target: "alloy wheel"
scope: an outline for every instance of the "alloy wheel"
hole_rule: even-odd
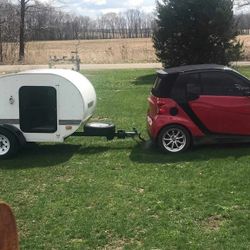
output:
[[[165,149],[170,152],[176,153],[184,149],[187,143],[187,139],[185,134],[182,129],[176,128],[169,128],[165,133],[162,138],[162,143]]]

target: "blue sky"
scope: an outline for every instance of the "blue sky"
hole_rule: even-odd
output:
[[[118,13],[125,10],[134,8],[142,10],[146,12],[152,12],[154,9],[156,4],[156,0],[121,0],[123,1],[115,0],[39,0],[42,2],[49,2],[56,6],[58,6],[62,8],[67,11],[70,11],[77,14],[94,17],[110,12],[114,12]]]

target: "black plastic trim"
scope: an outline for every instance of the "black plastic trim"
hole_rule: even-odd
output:
[[[212,133],[202,122],[194,112],[191,108],[189,104],[187,103],[178,103],[179,105],[188,116],[195,124],[204,134],[212,134]]]
[[[20,120],[18,119],[0,119],[0,124],[12,124],[19,125],[20,124]]]
[[[59,125],[80,125],[82,121],[80,120],[59,120]]]

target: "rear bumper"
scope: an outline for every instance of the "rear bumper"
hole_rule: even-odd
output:
[[[155,138],[153,138],[151,129],[150,128],[149,124],[147,124],[147,132],[150,139],[150,140],[155,141]]]
[[[147,131],[149,136],[151,140],[156,140],[157,136],[158,133],[156,124],[158,124],[153,120],[155,119],[151,118],[148,114],[147,117]]]
[[[163,115],[156,115],[153,119],[148,113],[147,118],[147,130],[149,135],[151,139],[156,140],[161,130],[165,127],[169,125],[174,125],[172,124],[180,125],[188,129],[191,134],[192,137],[203,137],[204,135],[197,127],[193,122],[182,117],[177,116]]]

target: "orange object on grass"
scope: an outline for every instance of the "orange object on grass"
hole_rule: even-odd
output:
[[[0,202],[0,250],[17,250],[19,249],[18,236],[17,232],[16,221],[11,209],[6,203]]]

